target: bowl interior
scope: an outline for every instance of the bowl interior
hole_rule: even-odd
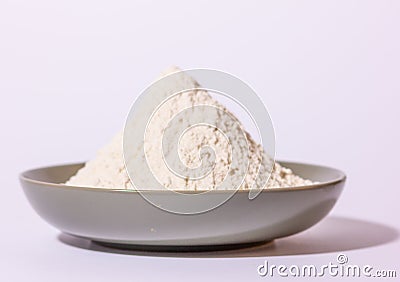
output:
[[[78,163],[74,164],[71,164],[47,167],[40,168],[27,171],[21,174],[21,177],[29,181],[29,180],[58,185],[64,183],[81,168],[84,166],[84,163]],[[285,167],[290,168],[296,174],[304,178],[309,179],[315,182],[319,182],[321,184],[337,182],[341,181],[345,179],[345,174],[341,171],[333,168],[317,165],[307,164],[292,162],[279,161],[279,163]]]

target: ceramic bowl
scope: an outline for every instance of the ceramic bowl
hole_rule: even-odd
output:
[[[83,163],[40,168],[27,171],[20,175],[20,180],[26,196],[34,210],[47,222],[65,233],[110,245],[160,250],[164,249],[180,250],[202,248],[214,249],[227,247],[257,244],[298,233],[311,227],[325,217],[333,207],[341,194],[346,178],[344,173],[336,169],[323,166],[291,162],[279,162],[284,166],[292,169],[296,174],[320,183],[307,186],[272,189],[264,189],[254,200],[249,200],[248,192],[239,191],[228,201],[219,207],[207,212],[191,215],[181,215],[164,211],[150,204],[136,191],[96,188],[87,188],[63,185],[66,180],[82,167]],[[176,200],[174,195],[160,191],[146,191],[145,193],[154,193],[168,201]],[[213,191],[207,194],[212,197],[214,192],[223,193],[225,191]]]

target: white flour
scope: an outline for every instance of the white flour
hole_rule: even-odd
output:
[[[217,107],[232,115],[229,111],[206,92],[197,90],[179,94],[166,102],[160,107],[149,123],[144,142],[147,161],[157,179],[163,186],[171,189],[196,190],[223,189],[219,187],[223,181],[228,181],[228,187],[232,187],[241,182],[240,189],[250,189],[253,184],[258,187],[257,183],[263,183],[258,174],[262,176],[268,175],[270,165],[268,157],[263,148],[253,140],[249,134],[245,132],[240,123],[234,123],[224,115],[215,117],[217,128],[228,128],[234,136],[240,136],[241,132],[246,134],[247,143],[240,143],[243,150],[249,148],[249,160],[244,160],[238,156],[232,155],[230,144],[222,132],[206,126],[193,127],[184,134],[180,140],[178,153],[182,162],[189,168],[195,168],[201,165],[201,160],[199,156],[199,149],[208,146],[212,147],[216,155],[215,164],[210,174],[203,178],[194,180],[182,178],[170,172],[164,162],[161,141],[164,130],[172,118],[183,109],[199,105],[208,105]],[[132,185],[125,169],[123,154],[123,133],[119,132],[110,143],[100,150],[95,158],[87,162],[84,167],[67,181],[67,185],[108,188],[131,189]],[[267,184],[267,188],[302,186],[312,184],[311,180],[306,180],[293,174],[291,170],[276,163]],[[241,167],[248,169],[243,184],[241,180],[240,172],[230,170],[230,169],[234,157],[239,157]],[[199,84],[188,76],[182,73],[176,83],[195,87]],[[175,67],[164,74],[179,71]],[[184,119],[180,120],[183,126],[187,126]]]

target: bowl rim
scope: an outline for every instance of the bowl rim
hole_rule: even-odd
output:
[[[123,193],[166,193],[175,192],[185,194],[198,194],[206,192],[209,193],[232,193],[232,190],[157,190],[153,189],[143,190],[130,189],[112,188],[107,188],[84,186],[76,186],[58,183],[48,182],[34,179],[25,175],[35,171],[53,168],[58,168],[70,166],[84,165],[84,162],[78,162],[76,163],[69,163],[57,165],[39,167],[37,168],[26,170],[19,174],[19,179],[21,182],[25,182],[33,184],[41,185],[64,189],[75,190],[80,190],[96,192]],[[347,177],[345,173],[338,169],[323,165],[319,165],[307,163],[290,161],[278,160],[278,164],[298,165],[313,166],[334,171],[338,174],[338,177],[332,179],[332,180],[320,182],[313,184],[293,187],[271,188],[263,188],[261,192],[264,193],[289,192],[318,189],[341,183],[345,181]],[[234,193],[249,193],[250,190],[238,190]]]

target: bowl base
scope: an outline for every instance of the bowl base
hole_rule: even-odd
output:
[[[199,252],[222,251],[233,250],[253,247],[261,245],[272,244],[274,240],[261,241],[257,242],[245,243],[234,244],[212,245],[152,245],[134,244],[130,244],[114,243],[92,240],[93,243],[101,246],[115,249],[124,250],[136,251],[159,252]]]

